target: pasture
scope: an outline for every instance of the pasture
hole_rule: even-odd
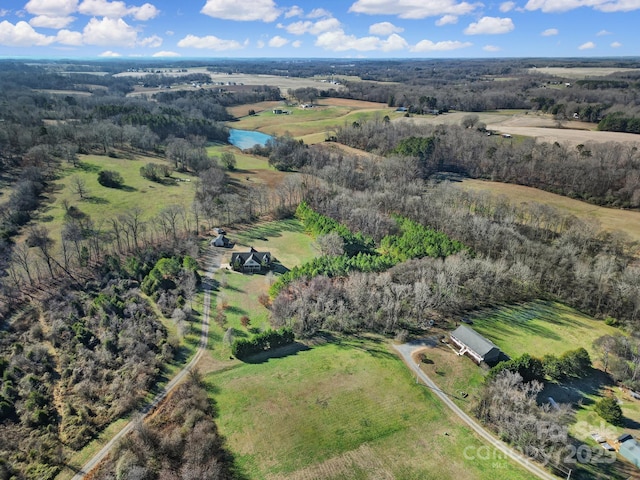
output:
[[[243,474],[252,479],[391,479],[396,478],[481,479],[507,478],[524,479],[531,476],[503,459],[465,461],[464,448],[474,451],[483,444],[422,386],[416,384],[408,369],[390,350],[386,342],[378,337],[368,336],[357,338],[331,338],[328,343],[319,339],[307,349],[279,358],[271,358],[208,374],[206,379],[219,412],[218,425]]]
[[[602,207],[530,187],[519,185],[471,179],[466,179],[459,183],[455,183],[452,187],[475,192],[486,192],[491,194],[505,197],[512,203],[517,205],[532,202],[548,205],[557,209],[563,214],[573,215],[583,220],[595,222],[604,230],[612,232],[616,231],[624,233],[633,241],[640,241],[640,212],[620,209]]]
[[[621,331],[613,327],[560,303],[541,301],[534,301],[521,304],[487,309],[474,314],[469,318],[473,323],[473,328],[492,341],[511,358],[527,353],[533,356],[541,357],[546,354],[559,355],[566,351],[584,347],[589,353],[593,361],[597,358],[592,345],[593,341],[600,336],[617,334]]]

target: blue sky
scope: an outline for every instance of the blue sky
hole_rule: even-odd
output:
[[[514,1],[404,0],[326,0],[320,1],[294,0],[141,0],[120,1],[98,0],[0,0],[0,57],[72,58],[78,57],[287,57],[372,58],[536,57],[599,57],[640,55],[640,0],[519,0]]]

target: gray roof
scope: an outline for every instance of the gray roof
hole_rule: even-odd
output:
[[[640,466],[640,446],[635,439],[631,438],[621,443],[619,450],[620,454],[636,466]]]
[[[450,334],[459,340],[481,357],[486,358],[487,356],[491,357],[499,354],[499,347],[498,347],[490,341],[474,330],[466,326],[462,325],[455,330]],[[491,351],[496,348],[495,352]]]

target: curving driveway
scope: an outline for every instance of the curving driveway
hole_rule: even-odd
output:
[[[433,346],[433,339],[422,339],[399,345],[393,346],[405,362],[437,397],[482,438],[499,450],[507,457],[512,459],[537,477],[544,480],[558,480],[558,477],[551,474],[527,458],[513,450],[504,443],[496,438],[487,430],[474,419],[467,414],[454,403],[419,367],[413,360],[412,355],[415,351],[426,346]]]
[[[213,286],[212,279],[215,270],[220,267],[221,254],[208,246],[208,251],[205,255],[207,266],[207,271],[202,283],[204,292],[201,334],[197,352],[188,364],[159,392],[155,396],[152,401],[140,408],[135,416],[137,420],[142,420],[150,414],[185,377],[198,362],[206,351],[208,343],[208,336],[210,320],[210,309],[211,291]],[[128,434],[134,427],[135,421],[131,420],[92,458],[87,462],[71,480],[81,480],[103,460],[118,441]]]

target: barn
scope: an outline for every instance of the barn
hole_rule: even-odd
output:
[[[478,364],[482,362],[490,364],[496,363],[500,360],[501,353],[500,348],[471,328],[461,324],[457,329],[450,333],[451,342],[460,348],[458,355],[467,355]]]

